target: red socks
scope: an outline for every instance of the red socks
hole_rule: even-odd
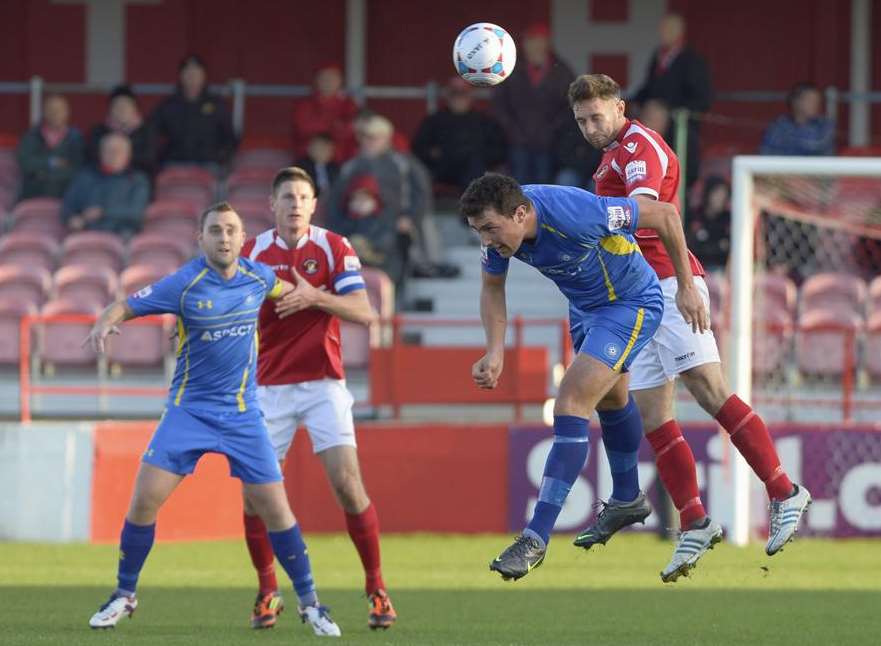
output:
[[[347,530],[360,556],[365,573],[365,588],[368,595],[379,589],[386,589],[382,578],[380,553],[378,516],[372,502],[361,514],[345,514]]]
[[[793,486],[782,466],[766,426],[760,416],[754,412],[752,408],[734,394],[723,405],[717,414],[716,419],[728,432],[734,445],[766,487],[770,500],[783,500],[791,495]]]
[[[679,512],[681,529],[686,530],[695,522],[706,516],[706,512],[700,498],[694,457],[691,449],[683,437],[678,423],[673,419],[647,434],[647,438],[656,454],[655,460],[660,477]]]
[[[257,571],[259,583],[259,592],[261,596],[278,590],[274,564],[274,555],[265,524],[258,515],[249,515],[244,513],[245,538],[252,562]]]

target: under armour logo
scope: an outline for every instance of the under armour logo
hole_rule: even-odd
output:
[[[204,301],[200,300],[198,302],[197,300],[197,305],[198,309],[212,309],[213,305],[212,300],[208,300]]]

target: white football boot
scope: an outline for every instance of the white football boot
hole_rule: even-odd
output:
[[[302,622],[310,624],[316,636],[328,636],[337,637],[341,636],[341,631],[338,625],[331,619],[328,607],[317,604],[316,605],[299,608],[299,612]]]
[[[802,485],[796,485],[796,492],[788,498],[780,501],[771,501],[769,505],[770,516],[769,527],[769,535],[766,550],[767,555],[771,556],[782,550],[785,544],[793,539],[802,518],[812,501],[809,491]]]
[[[690,571],[696,566],[697,562],[705,552],[711,549],[722,540],[723,531],[721,526],[711,519],[705,528],[691,529],[680,533],[671,561],[663,570],[660,575],[663,582],[674,582],[681,576],[688,576]]]
[[[114,592],[110,597],[91,618],[89,622],[90,627],[94,629],[103,628],[113,628],[119,620],[126,616],[131,617],[137,607],[138,602],[135,596],[127,597]]]

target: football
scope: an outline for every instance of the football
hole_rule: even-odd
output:
[[[507,31],[495,24],[482,22],[467,26],[455,40],[453,48],[453,61],[458,74],[472,85],[484,87],[497,85],[506,79],[514,69],[516,61],[516,44]]]

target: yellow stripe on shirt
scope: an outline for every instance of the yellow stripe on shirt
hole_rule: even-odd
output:
[[[644,316],[644,308],[638,308],[635,324],[627,344],[621,356],[612,369],[616,372],[620,370],[631,351],[640,333],[643,324]]]
[[[610,302],[617,300],[617,296],[613,286],[608,272],[604,262],[600,253],[597,251],[597,258],[600,264],[603,274],[604,279],[604,283],[607,289],[609,301]]]
[[[611,235],[600,239],[600,246],[606,251],[615,255],[623,256],[641,252],[639,245],[635,242],[628,240],[625,236],[619,235]]]
[[[184,347],[186,347],[185,361],[184,366],[184,373],[179,387],[175,397],[175,405],[180,405],[185,388],[188,381],[190,364],[189,360],[190,346],[188,334],[186,328],[183,324],[184,299],[187,292],[194,286],[208,273],[209,269],[206,267],[193,279],[181,293],[179,310],[181,314],[178,319],[178,357],[183,351]]]

